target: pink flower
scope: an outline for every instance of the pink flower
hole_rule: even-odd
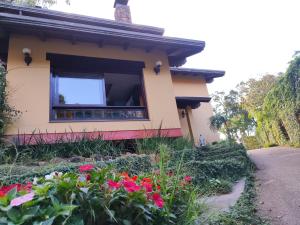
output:
[[[135,182],[124,180],[123,183],[124,187],[127,192],[135,192],[140,190],[142,188],[135,183]]]
[[[155,192],[152,196],[152,199],[157,207],[162,208],[163,208],[164,204],[164,202],[160,194],[156,193]]]
[[[31,192],[31,193],[24,195],[20,197],[18,197],[14,199],[10,202],[10,206],[14,207],[15,206],[19,206],[23,204],[32,200],[33,200],[34,194],[34,192]]]
[[[141,184],[144,188],[146,191],[147,192],[152,192],[153,191],[152,184],[147,182],[142,182],[142,184]]]
[[[83,165],[79,167],[79,171],[82,172],[80,173],[92,170],[94,167],[94,166],[90,164],[85,164],[87,165]]]
[[[107,183],[110,189],[118,189],[122,186],[121,185],[119,182],[115,182],[111,180],[107,180],[109,181]]]
[[[185,176],[184,180],[187,182],[191,182],[192,181],[192,177],[190,176]]]

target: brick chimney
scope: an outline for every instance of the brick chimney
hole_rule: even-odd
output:
[[[130,7],[127,5],[129,0],[115,0],[114,6],[115,10],[115,20],[118,22],[128,23],[132,23],[131,16]]]

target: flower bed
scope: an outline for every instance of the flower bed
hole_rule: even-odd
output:
[[[41,178],[35,178],[33,182],[25,185],[15,184],[4,186],[0,189],[0,224],[49,225],[55,224],[76,225],[90,224],[88,225],[121,224],[125,225],[134,224],[190,224],[197,214],[197,208],[194,189],[192,185],[192,178],[188,176],[184,177],[174,174],[168,175],[162,170],[153,173],[137,176],[130,177],[127,173],[117,173],[106,167],[101,169],[96,168],[92,165],[83,165],[79,167],[77,172],[54,172]]]

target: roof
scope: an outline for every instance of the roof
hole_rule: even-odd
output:
[[[225,75],[225,71],[217,70],[196,69],[190,68],[178,68],[172,67],[171,69],[170,67],[171,74],[174,75],[193,76],[197,76],[205,78],[207,82],[212,82],[214,78],[222,77]]]
[[[207,103],[210,102],[211,98],[212,97],[176,97],[176,99],[177,107],[183,109],[187,108],[188,107],[192,107],[190,108],[195,109],[199,107],[202,101],[203,102]]]
[[[120,45],[125,49],[133,47],[145,49],[146,53],[155,49],[166,51],[171,66],[180,66],[185,63],[187,57],[201,52],[205,46],[205,42],[201,41],[187,39],[168,37],[163,36],[164,29],[153,27],[122,23],[111,20],[102,19],[74,14],[60,12],[41,8],[18,6],[4,3],[0,3],[0,28],[9,33],[14,32],[25,34],[32,34],[37,35],[44,40],[48,38],[61,38],[71,40],[74,44],[78,41],[96,42],[100,47],[107,44],[112,45]]]

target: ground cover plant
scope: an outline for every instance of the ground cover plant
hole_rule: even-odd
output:
[[[246,180],[246,185],[244,193],[242,195],[238,201],[235,206],[233,206],[229,212],[217,215],[217,216],[210,218],[209,225],[264,225],[268,225],[269,223],[265,220],[261,218],[257,215],[257,212],[255,202],[256,194],[254,178],[253,174],[249,174],[249,175]]]
[[[0,190],[0,224],[98,224],[164,224],[180,224],[184,225],[193,224],[199,214],[199,207],[196,200],[197,196],[196,189],[192,182],[192,177],[181,174],[181,163],[178,164],[172,173],[165,167],[167,147],[162,146],[158,168],[151,173],[143,173],[136,175],[118,172],[109,167],[98,168],[90,164],[81,166],[77,169],[66,172],[53,172],[42,177],[33,179],[33,182],[22,185],[18,183],[3,186]]]

